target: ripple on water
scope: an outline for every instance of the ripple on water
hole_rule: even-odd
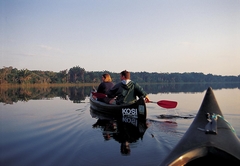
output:
[[[0,149],[5,152],[0,155],[1,164],[12,165],[10,164],[25,165],[27,164],[32,165],[40,165],[44,164],[50,165],[55,162],[59,163],[64,162],[66,157],[67,153],[74,153],[74,148],[77,144],[78,139],[80,139],[82,135],[85,131],[83,126],[87,124],[84,119],[84,111],[82,111],[80,115],[79,112],[69,112],[67,111],[63,113],[57,114],[53,116],[46,115],[42,117],[34,118],[28,122],[20,122],[18,128],[21,130],[8,133],[6,130],[6,137],[11,137],[11,139],[4,138],[6,140],[2,143]],[[89,114],[89,112],[86,113]]]

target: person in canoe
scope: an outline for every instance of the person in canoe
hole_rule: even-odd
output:
[[[123,104],[132,103],[136,101],[137,97],[143,97],[145,98],[145,102],[149,102],[150,101],[147,95],[147,94],[140,85],[130,80],[130,72],[129,72],[125,70],[121,72],[120,75],[121,82],[118,83],[113,87],[106,93],[108,98],[115,98],[111,100],[110,99],[109,104],[115,104],[119,105]]]
[[[114,85],[111,78],[110,74],[106,73],[105,72],[102,76],[102,81],[99,85],[97,89],[97,92],[100,93],[106,94],[109,89],[111,89]],[[109,101],[112,99],[110,98],[107,97],[103,98],[98,98],[97,100],[102,102],[109,103]],[[95,99],[97,98],[95,97],[94,97]]]

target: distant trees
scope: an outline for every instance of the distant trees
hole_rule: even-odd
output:
[[[67,83],[68,81],[68,70],[66,69],[64,70],[63,70],[58,73],[57,72],[58,82],[61,83]]]
[[[95,71],[97,72],[90,71],[86,71],[85,69],[78,66],[73,67],[68,70],[66,69],[58,72],[48,71],[41,71],[37,70],[31,71],[27,69],[23,69],[19,70],[11,66],[9,67],[5,67],[0,70],[0,85],[3,84],[42,84],[65,83],[99,83],[101,80],[101,75],[106,72],[110,74],[114,82],[119,82],[120,80],[119,73],[115,73],[108,71]],[[147,72],[131,72],[131,79],[139,83],[184,83],[195,82],[199,83],[214,82],[240,82],[240,75],[236,76],[224,76],[208,74],[206,75],[202,73],[197,73],[193,72],[189,73],[159,73],[155,72],[151,73]]]
[[[81,83],[79,82],[84,83],[85,81],[84,77],[85,73],[85,69],[83,68],[79,68],[81,67],[77,66],[72,68],[69,70],[69,75],[70,77],[69,82],[72,83]]]

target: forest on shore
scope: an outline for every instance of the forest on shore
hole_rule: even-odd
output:
[[[4,67],[0,69],[0,85],[13,84],[21,85],[28,84],[66,84],[71,83],[69,84],[93,83],[97,83],[101,82],[101,77],[103,73],[109,73],[114,81],[112,82],[119,82],[120,80],[119,73],[116,73],[108,71],[87,71],[83,68],[77,66],[57,72],[36,70],[20,69],[14,68],[12,66],[8,67]],[[161,73],[153,72],[151,73],[143,71],[145,72],[131,72],[131,79],[139,83],[196,83],[219,82],[231,82],[235,83],[240,82],[240,75],[236,76],[226,76],[207,74],[192,72],[186,73],[188,72],[182,73]]]

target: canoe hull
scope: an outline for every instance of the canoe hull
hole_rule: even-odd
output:
[[[92,98],[92,96],[90,93],[90,109],[91,109],[100,113],[117,118],[126,117],[130,117],[142,119],[146,119],[147,113],[146,109],[146,105],[143,98],[141,98],[134,103],[131,104],[117,105],[106,104],[106,103],[98,101]]]
[[[220,164],[225,161],[229,164],[240,164],[240,144],[239,139],[236,134],[231,127],[224,118],[216,100],[211,88],[208,88],[204,98],[201,106],[195,118],[187,131],[179,142],[166,158],[162,161],[161,165],[189,165],[193,164],[194,165],[202,163],[207,164],[215,164],[219,162]],[[207,115],[216,115],[217,119],[210,121],[208,121],[212,119],[207,119]]]

